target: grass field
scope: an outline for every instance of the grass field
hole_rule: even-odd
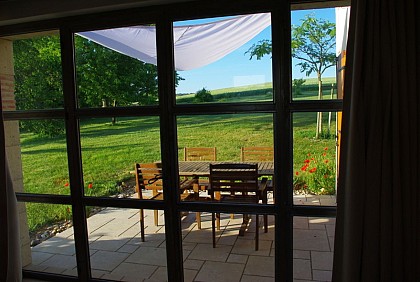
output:
[[[157,117],[118,118],[116,125],[111,125],[110,119],[90,119],[81,121],[81,137],[82,159],[85,194],[92,196],[110,196],[117,193],[121,183],[131,178],[131,173],[135,162],[150,162],[160,160],[160,136],[159,121]],[[239,161],[240,146],[273,146],[273,116],[269,114],[234,114],[230,115],[206,115],[182,116],[177,119],[179,159],[182,159],[182,147],[217,147],[217,158],[221,161]],[[68,195],[70,191],[65,137],[49,139],[38,137],[30,133],[22,133],[21,144],[25,191],[33,193]],[[298,172],[309,154],[313,155],[322,153],[326,147],[333,162],[334,160],[335,137],[315,139],[316,113],[299,113],[293,115],[294,133],[293,146],[294,170]],[[71,217],[69,206],[27,203],[29,229],[34,230],[53,221]],[[236,96],[237,94],[252,91],[261,91],[263,85],[240,89],[224,89],[214,92],[215,101],[253,101],[261,99],[261,95]],[[335,114],[332,114],[332,133],[335,134]],[[324,124],[327,124],[328,113],[324,113]],[[180,100],[192,98],[184,96]]]

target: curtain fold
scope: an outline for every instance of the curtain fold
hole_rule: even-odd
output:
[[[177,26],[173,27],[174,37],[175,69],[179,71],[189,70],[199,68],[212,63],[222,58],[237,49],[257,35],[271,24],[271,15],[268,13],[256,14],[244,15],[213,22],[193,25]],[[128,27],[82,32],[77,34],[113,50],[148,63],[157,65],[156,36],[156,30],[155,26],[135,26]]]
[[[0,281],[13,282],[22,281],[22,270],[21,261],[20,240],[17,204],[11,176],[8,167],[6,155],[4,125],[1,94],[1,88],[0,90],[0,141],[1,145],[0,154],[0,224],[0,249],[1,254]]]
[[[344,92],[343,127],[338,194],[337,221],[334,254],[333,281],[420,281],[420,248],[419,244],[420,232],[420,192],[419,140],[420,122],[419,116],[420,104],[420,79],[419,22],[416,18],[420,5],[414,0],[401,1],[387,0],[374,0],[370,1],[352,1]]]

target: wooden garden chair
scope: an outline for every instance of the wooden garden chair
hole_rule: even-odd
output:
[[[147,199],[158,200],[163,200],[162,170],[161,163],[135,163],[135,169],[136,191],[139,199],[146,199],[142,193],[147,190],[151,191],[152,196],[147,198]],[[198,193],[189,193],[189,191],[196,191],[198,186],[198,181],[195,179],[184,179],[180,181],[180,185],[179,189],[180,193],[180,200],[194,200],[198,197]],[[145,241],[144,228],[144,213],[143,209],[140,209],[140,224],[141,238],[143,242]],[[158,210],[154,210],[154,222],[157,227],[158,224]]]
[[[184,150],[184,161],[215,161],[217,160],[216,149],[215,147],[185,147]]]
[[[241,162],[273,162],[274,160],[274,147],[264,147],[259,146],[261,147],[241,147],[240,154],[240,158]],[[272,180],[268,180],[267,183],[267,191],[274,191],[273,182]]]
[[[210,164],[210,183],[209,192],[213,201],[225,202],[248,203],[258,204],[261,200],[265,205],[267,201],[265,190],[266,188],[267,179],[263,177],[262,182],[258,180],[258,164],[230,163],[226,163],[224,164]],[[219,230],[220,228],[220,215],[218,214],[212,213],[212,225],[213,247],[216,247],[216,223]],[[255,216],[256,235],[255,233],[255,250],[258,250],[259,246],[259,217],[257,213]],[[244,214],[244,221],[241,229],[244,230],[248,222],[248,216]],[[267,226],[266,221],[263,226]]]
[[[253,161],[251,162],[273,161],[274,159],[274,148],[272,147],[241,147],[240,156],[240,157],[241,162],[248,162]]]
[[[184,161],[216,161],[217,159],[217,152],[216,147],[184,147]],[[203,178],[199,179],[199,190],[204,191],[202,190],[207,190],[209,184],[208,183],[208,179],[204,179]],[[198,212],[196,214],[198,229],[201,229],[201,214],[202,213]]]

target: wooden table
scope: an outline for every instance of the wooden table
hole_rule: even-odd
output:
[[[225,162],[203,161],[179,161],[179,175],[189,177],[195,176],[196,177],[210,177],[210,164],[231,163],[236,163],[234,162]],[[237,162],[240,163],[258,163],[258,176],[274,176],[274,162]],[[244,215],[244,219],[242,223],[239,231],[239,235],[243,237],[247,224],[248,226],[249,217],[246,215]],[[265,191],[269,190],[273,191],[273,184],[271,187]],[[267,220],[265,214],[265,222]],[[264,229],[267,230],[266,225]]]
[[[231,163],[236,163],[234,162],[224,162],[202,161],[179,161],[179,176],[187,176],[210,177],[210,164]],[[274,176],[274,162],[245,162],[248,163],[258,163],[258,172],[259,176]],[[242,162],[237,162],[240,163]]]

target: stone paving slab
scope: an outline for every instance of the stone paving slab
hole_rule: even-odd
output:
[[[326,232],[325,230],[308,230],[294,229],[293,236],[293,248],[297,250],[323,251],[330,251],[330,247]]]
[[[197,281],[210,282],[218,281],[219,282],[231,282],[240,281],[245,265],[241,264],[231,263],[227,263],[210,261],[206,261],[196,278]]]
[[[269,215],[269,231],[265,234],[262,225],[264,217],[260,216],[260,250],[255,252],[255,224],[252,220],[243,237],[237,236],[242,217],[236,214],[233,219],[229,214],[221,214],[221,230],[217,232],[217,248],[212,248],[211,221],[211,213],[202,213],[202,229],[198,229],[194,213],[185,213],[182,219],[184,269],[185,281],[274,281],[274,217]],[[154,225],[154,211],[145,209],[145,243],[140,240],[139,217],[138,210],[130,209],[107,208],[88,219],[88,225],[92,272],[94,277],[122,281],[166,281],[166,247],[163,211],[159,211],[159,226]],[[330,281],[331,277],[335,224],[335,218],[317,218],[295,217],[293,222],[294,232],[293,262],[294,268],[294,281]],[[33,263],[24,269],[28,269],[73,275],[77,274],[74,250],[73,229],[71,228],[32,248]],[[323,199],[312,197],[303,197],[305,201],[322,201]]]
[[[274,257],[268,257],[254,256],[250,255],[245,268],[244,273],[245,275],[249,275],[265,277],[274,277]]]
[[[203,261],[207,260],[212,261],[225,262],[229,256],[229,255],[232,250],[232,246],[226,245],[222,245],[220,244],[215,247],[217,248],[213,248],[212,244],[197,244],[196,248],[192,251],[188,258],[190,259],[203,260]]]

